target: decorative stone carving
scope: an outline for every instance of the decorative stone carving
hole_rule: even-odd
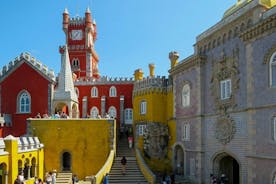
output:
[[[234,120],[228,116],[223,116],[219,118],[215,124],[215,128],[214,126],[215,131],[215,135],[216,139],[223,144],[226,144],[230,142],[233,138],[236,132],[236,126]]]
[[[144,152],[146,155],[148,157],[160,159],[166,158],[167,157],[168,147],[169,135],[169,131],[168,126],[161,123],[147,123],[145,130],[144,137]]]
[[[212,63],[212,67],[211,88],[211,93],[214,98],[214,102],[215,108],[219,113],[224,114],[226,114],[228,109],[231,108],[233,109],[236,106],[235,97],[234,95],[237,89],[239,89],[239,81],[240,79],[238,75],[239,73],[239,68],[238,70],[239,65],[238,61],[239,57],[239,49],[237,48],[233,50],[233,54],[231,57],[227,57],[224,50],[222,50],[220,58],[217,62],[214,58]],[[230,79],[231,81],[231,88],[232,92],[230,97],[231,98],[222,100],[220,96],[220,81],[221,81],[226,79]]]

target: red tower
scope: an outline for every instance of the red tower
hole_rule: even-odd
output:
[[[69,53],[71,66],[72,67],[72,71],[76,74],[77,78],[90,78],[99,79],[100,75],[98,69],[98,63],[99,59],[97,54],[94,48],[94,44],[96,40],[97,35],[96,28],[96,24],[94,20],[92,23],[92,17],[89,8],[87,8],[84,18],[78,17],[70,18],[66,8],[63,14],[63,30],[66,36],[66,43],[68,46]]]

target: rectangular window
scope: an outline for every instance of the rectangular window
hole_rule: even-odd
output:
[[[188,124],[184,124],[182,128],[183,128],[182,140],[185,141],[189,141],[190,139],[190,125]]]
[[[273,141],[276,141],[276,117],[274,117],[273,126],[273,135],[272,138],[273,136]]]
[[[139,136],[143,136],[145,131],[146,125],[139,125]]]
[[[132,124],[133,118],[133,110],[131,109],[125,109],[125,124]]]
[[[146,101],[142,101],[140,104],[140,114],[146,114],[146,111],[147,105]]]
[[[228,99],[231,97],[231,91],[232,93],[231,88],[231,80],[230,79],[224,80],[220,82],[221,99],[221,100]]]

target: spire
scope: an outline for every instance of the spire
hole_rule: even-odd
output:
[[[85,13],[91,13],[90,8],[88,6]]]
[[[74,87],[72,72],[70,63],[67,45],[61,48],[60,47],[61,57],[61,70],[58,77],[58,85],[55,91],[54,98],[55,100],[59,100],[72,101],[78,102],[78,100]]]
[[[68,10],[66,9],[68,8],[65,8],[63,13],[65,14],[69,14]]]

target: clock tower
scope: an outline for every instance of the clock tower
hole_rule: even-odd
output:
[[[77,78],[87,78],[98,79],[100,76],[98,69],[98,63],[99,59],[97,54],[94,48],[94,44],[97,36],[96,25],[95,21],[92,22],[92,18],[91,13],[89,8],[87,8],[84,18],[78,16],[71,18],[70,17],[67,9],[64,10],[63,15],[63,30],[66,36],[66,42],[68,49],[72,71],[73,71]]]

